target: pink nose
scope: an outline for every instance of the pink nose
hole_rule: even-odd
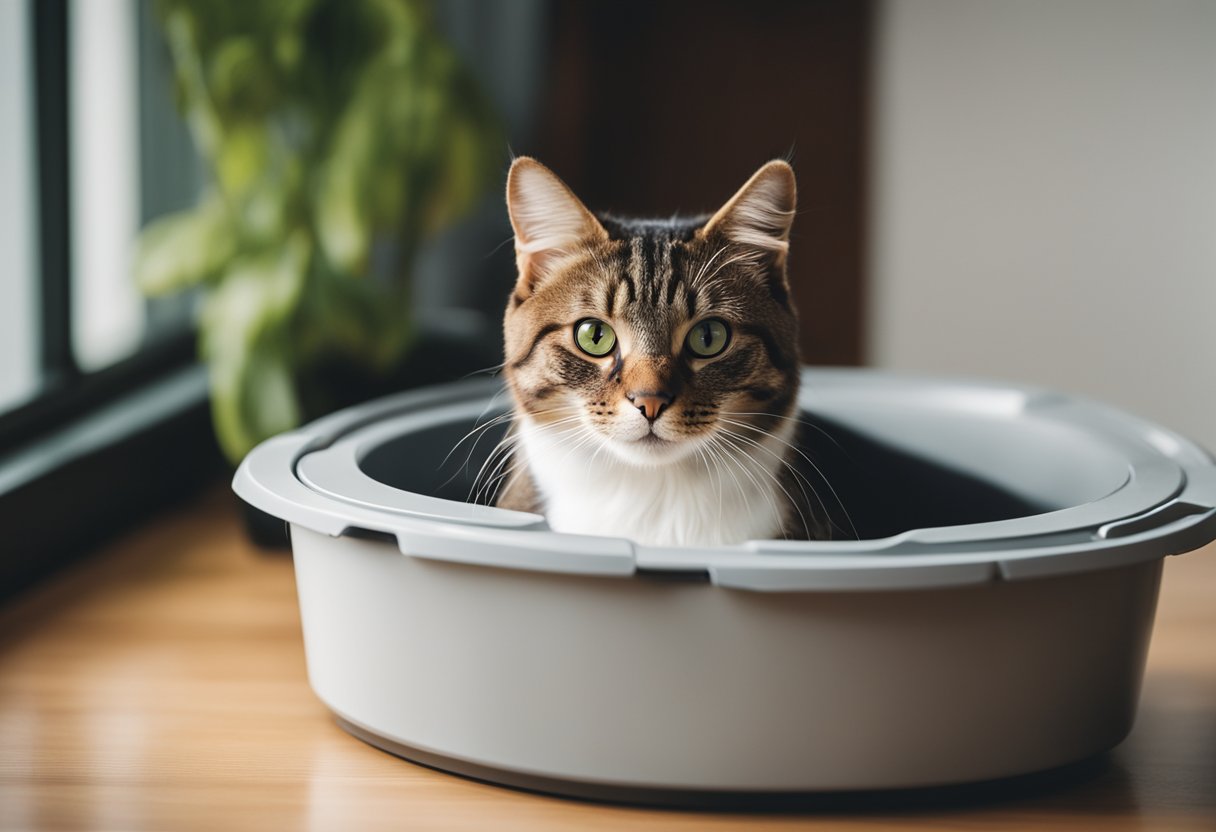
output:
[[[626,394],[629,401],[636,406],[643,416],[651,422],[655,421],[672,401],[672,396],[665,392],[645,391],[647,392],[633,392]]]

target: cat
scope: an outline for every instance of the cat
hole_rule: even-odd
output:
[[[832,528],[811,482],[797,472],[798,319],[790,294],[786,265],[796,202],[795,174],[784,160],[765,163],[716,214],[686,219],[640,220],[593,214],[555,174],[534,159],[515,159],[507,180],[507,205],[514,236],[518,277],[504,317],[504,374],[513,399],[513,423],[506,441],[512,458],[501,469],[500,507],[542,513],[555,531],[627,537],[645,545],[726,545],[763,538],[828,539]]]

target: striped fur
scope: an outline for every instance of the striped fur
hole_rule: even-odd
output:
[[[797,320],[786,277],[789,232],[795,209],[794,173],[784,161],[767,163],[715,215],[688,219],[642,220],[592,215],[562,181],[533,159],[515,161],[508,179],[508,205],[515,234],[518,278],[504,318],[505,373],[514,398],[514,424],[495,472],[499,506],[543,512],[555,530],[621,535],[649,544],[717,545],[764,537],[812,538],[829,536],[814,487],[796,471],[794,417],[798,383]],[[700,358],[685,345],[691,328],[710,317],[726,323],[731,340],[718,356]],[[615,350],[596,358],[578,348],[574,328],[584,319],[604,320],[616,333]]]

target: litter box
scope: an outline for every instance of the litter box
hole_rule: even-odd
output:
[[[425,765],[498,783],[566,795],[648,802],[697,802],[699,797],[890,789],[957,784],[1036,772],[1092,756],[1120,743],[1133,724],[1164,558],[1216,540],[1216,461],[1184,437],[1099,403],[1028,387],[899,376],[875,371],[805,369],[799,407],[823,445],[811,451],[839,473],[836,499],[856,521],[872,505],[905,515],[897,523],[863,517],[855,539],[812,541],[757,540],[730,547],[648,547],[620,538],[550,532],[543,517],[466,502],[472,480],[497,436],[449,452],[476,423],[506,410],[508,397],[494,380],[474,380],[397,395],[349,409],[262,443],[240,465],[233,486],[242,499],[290,524],[310,685],[344,728],[370,744]]]

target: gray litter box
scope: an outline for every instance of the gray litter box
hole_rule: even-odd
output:
[[[1179,435],[1097,403],[1023,387],[905,377],[871,371],[805,370],[800,407],[825,439],[820,453],[853,520],[862,516],[857,538],[820,543],[764,540],[723,548],[646,547],[627,539],[554,533],[541,517],[463,501],[495,437],[482,440],[465,468],[468,442],[442,464],[454,444],[478,421],[506,409],[497,383],[476,381],[408,393],[352,408],[261,444],[241,465],[233,486],[243,500],[290,523],[309,675],[314,690],[348,730],[371,744],[428,765],[505,784],[567,794],[648,801],[680,796],[884,789],[954,784],[1035,772],[1085,758],[1116,745],[1132,727],[1164,556],[1190,551],[1216,539],[1216,462]],[[892,525],[884,507],[906,516]]]

